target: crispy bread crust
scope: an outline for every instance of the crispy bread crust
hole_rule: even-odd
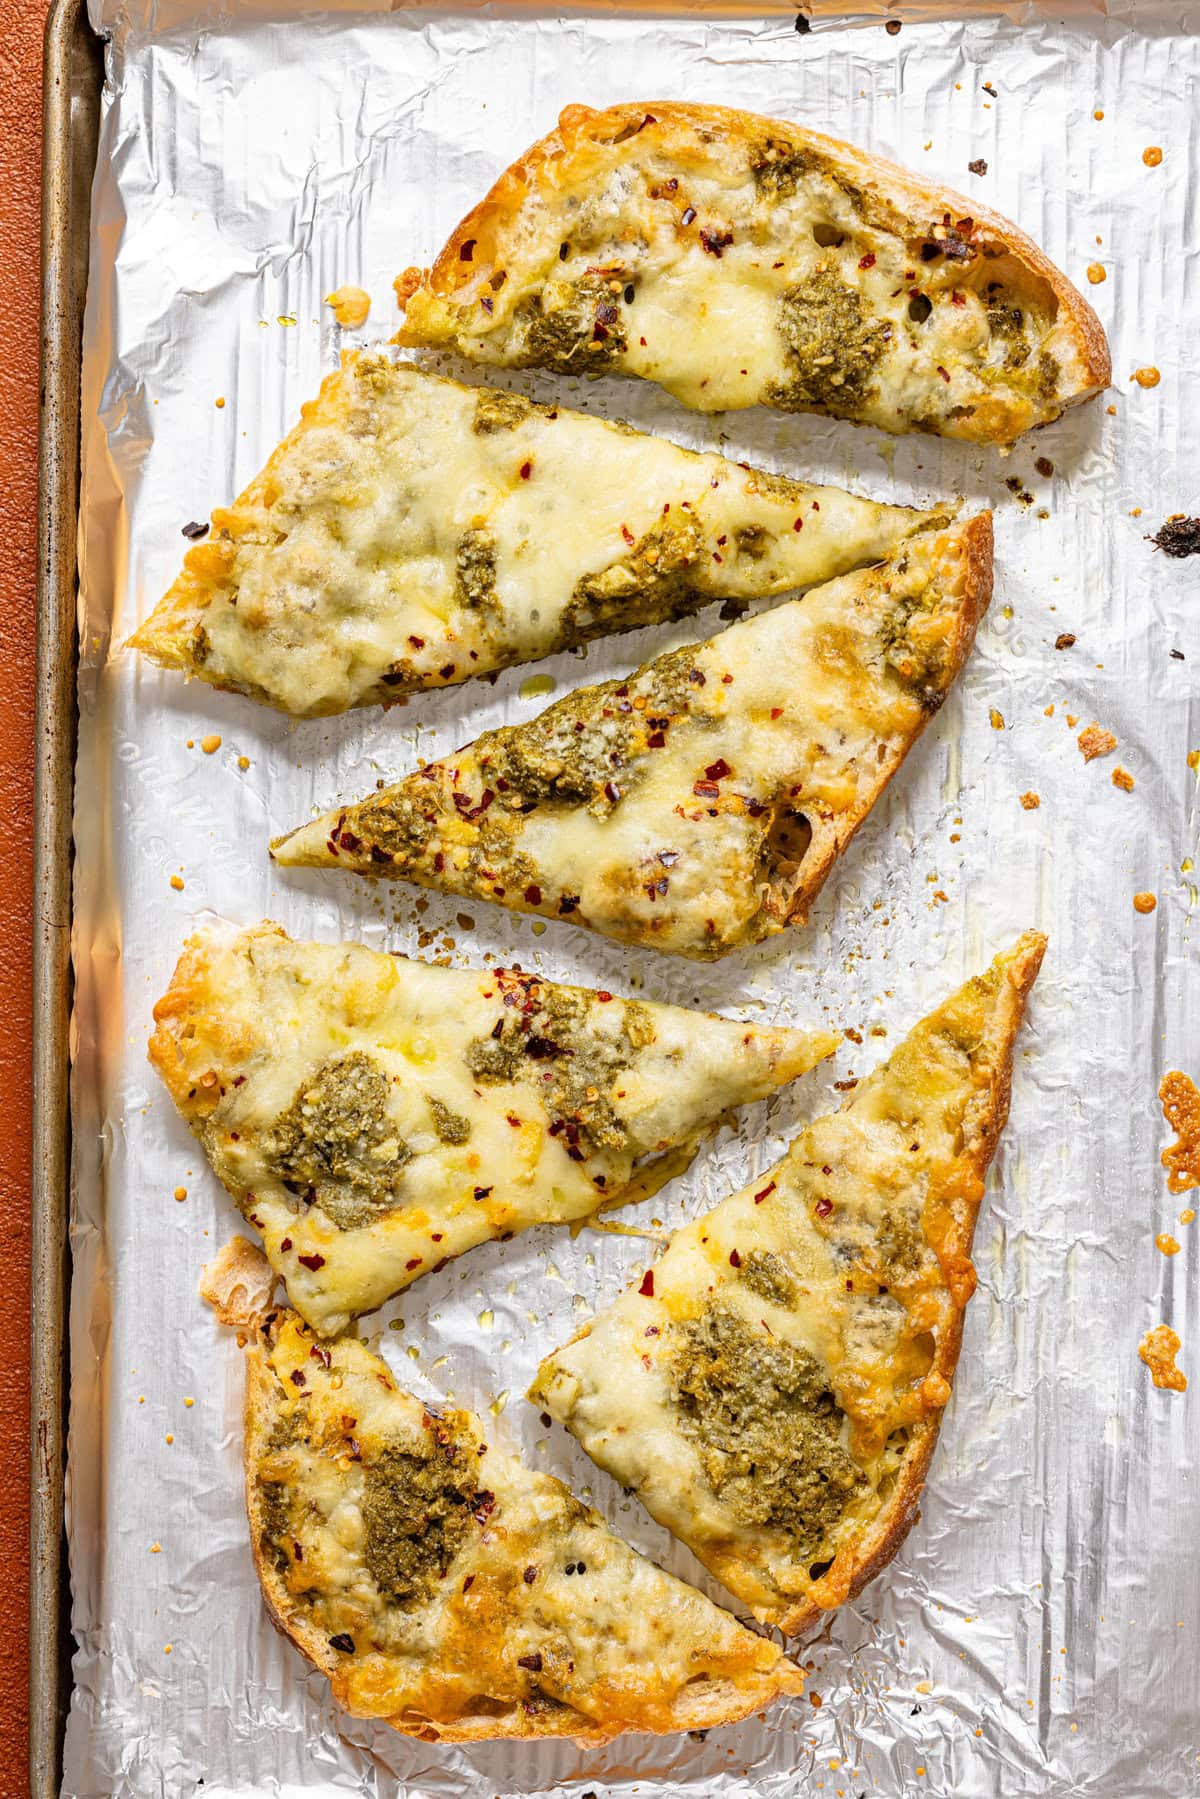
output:
[[[1027,234],[1002,216],[947,187],[923,182],[899,165],[788,121],[775,121],[732,108],[652,101],[617,105],[601,111],[573,104],[562,111],[557,126],[501,174],[485,198],[463,219],[428,270],[411,269],[396,280],[396,292],[402,308],[418,290],[445,301],[461,288],[464,267],[484,272],[497,255],[507,231],[532,193],[581,184],[592,165],[599,167],[624,132],[632,139],[647,113],[653,117],[663,147],[684,165],[697,155],[699,131],[712,135],[699,149],[705,161],[712,158],[715,144],[743,145],[766,124],[819,154],[885,205],[935,217],[945,212],[974,220],[975,236],[1016,257],[1030,276],[1045,283],[1056,297],[1061,342],[1054,346],[1063,368],[1064,393],[1059,396],[1060,409],[1082,402],[1106,388],[1111,380],[1111,358],[1103,327],[1086,299]],[[417,344],[429,341],[420,332],[401,329],[395,342]],[[463,261],[461,251],[473,239],[478,252],[470,266]],[[979,441],[1009,441],[1003,430],[986,433]]]
[[[285,1586],[264,1553],[265,1523],[254,1474],[265,1449],[271,1427],[275,1379],[264,1344],[256,1338],[247,1348],[244,1429],[245,1490],[252,1556],[268,1613],[276,1626],[330,1681],[336,1698],[344,1704],[339,1678],[339,1657],[331,1650],[327,1639],[291,1604]],[[517,1704],[504,1713],[464,1717],[448,1724],[407,1714],[380,1720],[401,1733],[422,1740],[452,1743],[568,1737],[590,1748],[603,1745],[628,1730],[649,1730],[644,1719],[615,1717],[601,1726],[576,1714],[577,1724],[557,1714],[530,1713]],[[670,1720],[657,1735],[734,1723],[785,1694],[801,1692],[805,1676],[783,1657],[774,1667],[740,1683],[715,1679],[682,1689],[672,1705]],[[269,1333],[274,1314],[262,1326]]]
[[[981,1199],[983,1182],[1009,1114],[1014,1041],[1021,1024],[1027,997],[1040,968],[1046,946],[1045,936],[1030,930],[1020,938],[1005,974],[1005,989],[995,1013],[995,1039],[999,1048],[992,1079],[971,1121],[972,1139],[963,1159],[966,1170],[976,1178]],[[914,1427],[894,1488],[884,1508],[860,1542],[846,1598],[854,1598],[894,1557],[918,1518],[920,1498],[936,1444],[944,1411],[940,1410]],[[949,1316],[939,1333],[932,1371],[951,1385],[960,1351],[966,1307],[948,1295]],[[786,1635],[800,1634],[820,1619],[824,1608],[806,1600],[777,1620]],[[964,1202],[961,1254],[969,1256],[981,1201]]]
[[[993,525],[991,512],[981,512],[952,530],[958,564],[945,584],[946,598],[958,602],[954,637],[947,651],[948,674],[942,694],[948,693],[970,654],[977,628],[990,602],[993,588]],[[801,879],[794,889],[779,896],[779,914],[786,924],[807,925],[810,909],[835,865],[921,735],[923,727],[896,746],[879,766],[874,780],[856,805],[838,817],[837,824],[813,840],[801,866]],[[952,559],[944,555],[943,567]]]

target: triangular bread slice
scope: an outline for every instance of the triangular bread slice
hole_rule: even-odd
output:
[[[725,108],[654,101],[595,110],[571,105],[551,132],[508,169],[455,231],[430,270],[410,269],[395,284],[407,318],[397,342],[447,348],[499,367],[543,366],[570,373],[618,372],[654,380],[689,407],[712,412],[763,404],[791,411],[822,412],[895,431],[920,430],[973,441],[1005,443],[1107,386],[1112,370],[1103,330],[1090,306],[1034,243],[1006,219],[875,156],[793,124]]]
[[[563,408],[540,406],[514,393],[462,386],[376,352],[349,353],[264,469],[233,505],[213,513],[211,536],[188,551],[181,575],[130,643],[158,663],[302,716],[327,714],[449,684],[723,601],[734,605],[822,581],[884,557],[913,532],[952,515],[954,506],[925,514],[752,469]]]
[[[559,1737],[600,1745],[625,1731],[674,1732],[727,1724],[802,1688],[804,1676],[778,1648],[622,1542],[556,1478],[532,1471],[485,1439],[478,1419],[466,1410],[435,1411],[398,1387],[385,1362],[354,1339],[323,1343],[291,1312],[272,1313],[248,1343],[244,1462],[252,1549],[266,1604],[276,1624],[330,1681],[336,1701],[355,1716],[380,1719],[409,1736],[444,1742]]]
[[[156,1006],[150,1057],[221,1181],[258,1232],[294,1306],[310,1324],[330,1335],[465,1249],[541,1223],[573,1221],[670,1178],[731,1109],[769,1094],[809,1069],[836,1046],[831,1033],[775,1029],[550,982],[516,971],[442,968],[370,950],[358,944],[294,943],[277,925],[200,932],[186,944],[168,991]]]
[[[489,732],[456,754],[274,841],[277,862],[400,877],[446,891],[580,923],[616,939],[709,959],[801,922],[838,857],[939,705],[964,662],[992,588],[991,518],[986,514],[912,540],[891,562],[838,580],[733,626],[707,642],[663,654],[627,679],[572,692],[530,722]]]
[[[915,1028],[882,1068],[860,1082],[842,1109],[811,1124],[774,1168],[674,1235],[664,1255],[622,1298],[540,1368],[529,1397],[569,1427],[589,1454],[681,1539],[758,1618],[794,1634],[859,1591],[893,1556],[913,1523],[957,1362],[964,1309],[976,1285],[970,1250],[985,1177],[1008,1112],[1014,1040],[1045,943],[1031,931]]]

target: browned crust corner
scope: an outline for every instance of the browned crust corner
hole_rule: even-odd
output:
[[[1098,315],[1077,288],[1025,232],[1003,216],[948,187],[926,183],[899,164],[798,124],[732,108],[653,100],[621,103],[599,111],[576,103],[563,109],[556,129],[542,137],[500,175],[486,195],[458,225],[429,269],[410,268],[394,283],[401,310],[419,288],[446,301],[463,286],[462,246],[473,239],[480,254],[470,266],[475,275],[488,274],[500,235],[536,188],[569,185],[589,158],[623,140],[622,132],[633,138],[644,119],[651,118],[666,149],[683,157],[695,149],[698,127],[727,141],[744,142],[754,130],[775,128],[841,164],[855,180],[874,189],[882,200],[917,212],[973,218],[977,230],[1018,259],[1031,275],[1045,282],[1055,296],[1077,359],[1073,389],[1061,400],[1064,408],[1087,399],[1110,385],[1112,369],[1109,346]],[[424,340],[402,329],[394,341],[416,343]]]
[[[958,548],[958,566],[946,591],[957,599],[956,628],[949,652],[950,675],[946,685],[947,694],[961,671],[972,648],[977,629],[991,601],[993,589],[993,523],[991,511],[983,511],[952,527],[945,534],[947,551],[952,545]],[[857,805],[842,815],[835,826],[817,832],[801,867],[801,880],[785,902],[783,924],[806,926],[811,908],[837,862],[923,732],[926,720],[878,766],[871,784]],[[931,572],[931,580],[939,578],[936,566]]]

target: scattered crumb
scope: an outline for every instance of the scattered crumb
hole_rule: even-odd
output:
[[[1142,158],[1143,163],[1149,167],[1156,167],[1161,165],[1163,158],[1163,150],[1157,146],[1149,146],[1143,151]]]
[[[1073,715],[1068,713],[1065,716],[1068,727],[1073,729],[1077,722],[1077,715]]]
[[[1106,409],[1107,416],[1117,416],[1117,409],[1115,405],[1109,405]]]
[[[1054,472],[1054,464],[1048,457],[1042,456],[1037,458],[1034,465],[1036,472],[1044,478],[1050,478]]]
[[[1188,752],[1186,759],[1188,767],[1194,771],[1200,768],[1200,749],[1193,749]]]
[[[1044,708],[1043,716],[1050,718],[1054,716],[1055,710],[1055,706],[1052,702]]]
[[[1194,1221],[1196,1214],[1193,1208],[1188,1207],[1180,1211],[1179,1218],[1180,1224],[1185,1225],[1189,1224]]]
[[[174,891],[183,891],[185,886],[183,878],[179,874],[175,874],[170,877],[169,884]]]
[[[1147,1333],[1139,1347],[1139,1356],[1150,1370],[1154,1386],[1160,1389],[1185,1391],[1187,1387],[1186,1377],[1175,1365],[1175,1357],[1182,1345],[1177,1333],[1167,1325],[1161,1325]]]
[[[164,1646],[164,1654],[168,1655],[172,1654],[173,1646],[169,1643]]]
[[[347,329],[357,329],[365,323],[370,310],[370,296],[361,286],[343,285],[325,297],[325,303],[329,305],[339,325]]]
[[[1086,762],[1111,753],[1117,746],[1117,737],[1094,721],[1080,733],[1078,744]]]
[[[275,1277],[263,1253],[241,1236],[234,1236],[220,1251],[214,1261],[202,1267],[199,1288],[200,1296],[212,1306],[222,1324],[255,1327],[270,1308]]]
[[[1134,371],[1132,379],[1144,389],[1150,389],[1156,387],[1161,379],[1160,371],[1152,365],[1147,365]]]
[[[1105,115],[1103,109],[1096,109],[1093,113],[1093,118],[1097,121],[1102,121]]]
[[[155,1554],[161,1553],[161,1543],[155,1542],[150,1545],[150,1553]]]
[[[220,735],[215,733],[209,733],[202,738],[200,746],[203,752],[209,755],[213,754],[221,747],[222,739]]]
[[[1040,806],[1040,797],[1035,791],[1028,791],[1020,795],[1020,804],[1027,811],[1037,810]]]
[[[244,755],[240,755],[237,759],[237,765],[239,769],[244,771],[249,769],[250,765],[250,759]]]
[[[1087,278],[1090,284],[1097,285],[1103,283],[1106,279],[1106,271],[1103,265],[1098,263],[1093,263],[1087,267]]]
[[[218,397],[215,401],[215,405],[217,409],[224,409],[226,402],[224,397]]]
[[[1147,539],[1170,557],[1179,559],[1200,553],[1200,517],[1190,518],[1182,514],[1175,514],[1169,516],[1157,532]]]
[[[193,1397],[185,1397],[183,1401],[184,1407],[190,1409],[194,1406],[195,1402]]]
[[[165,1441],[167,1445],[173,1445],[175,1439],[173,1433],[167,1433],[165,1437]]]
[[[187,1199],[187,1188],[181,1185],[176,1187],[173,1192],[174,1199],[179,1203]]]
[[[985,176],[988,172],[988,164],[986,160],[982,158],[977,158],[968,163],[969,172],[978,176]]]
[[[998,731],[1004,730],[1005,726],[1005,722],[1003,716],[998,709],[992,708],[989,713],[989,717],[992,728]]]
[[[1117,766],[1112,773],[1112,785],[1126,792],[1133,792],[1135,785],[1135,781],[1133,776],[1121,766]]]
[[[1153,892],[1145,891],[1140,891],[1133,896],[1133,907],[1138,914],[1147,915],[1153,913],[1157,905],[1157,899]]]
[[[1165,1122],[1176,1134],[1178,1141],[1162,1152],[1161,1163],[1168,1171],[1168,1188],[1174,1195],[1200,1185],[1200,1094],[1189,1076],[1177,1070],[1165,1074],[1158,1091]]]
[[[895,36],[899,34],[902,28],[902,21],[898,19],[888,19],[885,24],[885,30],[889,36]]]
[[[1055,649],[1060,651],[1073,647],[1077,640],[1075,634],[1067,632],[1063,632],[1057,636],[1054,645]]]
[[[1165,1256],[1170,1257],[1179,1253],[1180,1245],[1174,1237],[1167,1233],[1159,1233],[1155,1238],[1156,1247]]]

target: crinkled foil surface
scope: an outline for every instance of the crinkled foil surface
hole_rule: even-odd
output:
[[[161,1795],[630,1795],[1152,1799],[1200,1792],[1200,1224],[1181,1224],[1158,1158],[1167,1138],[1154,1093],[1164,1069],[1200,1070],[1195,915],[1200,563],[1167,561],[1145,538],[1171,512],[1200,510],[1200,214],[1197,207],[1200,7],[958,17],[909,12],[900,33],[824,10],[805,36],[780,18],[332,8],[306,15],[158,0],[93,0],[94,23],[110,34],[86,327],[74,1098],[76,1139],[69,1503],[76,1659],[63,1791],[80,1799]],[[831,1082],[866,1071],[923,1011],[1027,924],[1051,938],[1018,1056],[1010,1128],[993,1170],[976,1243],[980,1283],[920,1522],[893,1565],[797,1654],[811,1669],[808,1697],[702,1739],[630,1737],[594,1753],[570,1745],[431,1747],[348,1717],[264,1616],[250,1560],[241,1491],[241,1355],[196,1296],[197,1274],[239,1221],[145,1062],[150,1013],[188,930],[207,913],[469,963],[490,955],[562,977],[772,1020],[829,1020],[860,1033],[827,1069],[747,1114],[630,1222],[671,1228],[770,1163],[802,1120],[836,1102]],[[1114,390],[1003,455],[759,411],[701,419],[633,381],[500,380],[795,473],[924,503],[954,491],[997,510],[997,593],[966,676],[829,883],[808,931],[702,969],[477,906],[269,866],[267,836],[547,700],[521,692],[529,671],[332,721],[300,723],[141,665],[120,646],[178,571],[185,525],[240,491],[348,343],[392,334],[392,275],[435,252],[463,212],[568,101],[720,101],[810,123],[942,179],[1018,220],[1095,300],[1114,344]],[[539,1356],[617,1294],[654,1248],[644,1237],[545,1230],[468,1255],[362,1326],[415,1391],[476,1406],[498,1442],[563,1477],[635,1545],[721,1598],[697,1564],[521,1398]],[[542,664],[561,692],[718,626],[710,615]],[[1136,1351],[1143,1333],[1165,1319],[1181,1333],[1188,1394],[1155,1391]],[[365,330],[341,335],[322,297],[342,282],[361,283],[374,301]],[[1094,719],[1120,739],[1115,755],[1086,764],[1075,739]],[[1169,1261],[1154,1245],[1163,1230],[1183,1244]]]

